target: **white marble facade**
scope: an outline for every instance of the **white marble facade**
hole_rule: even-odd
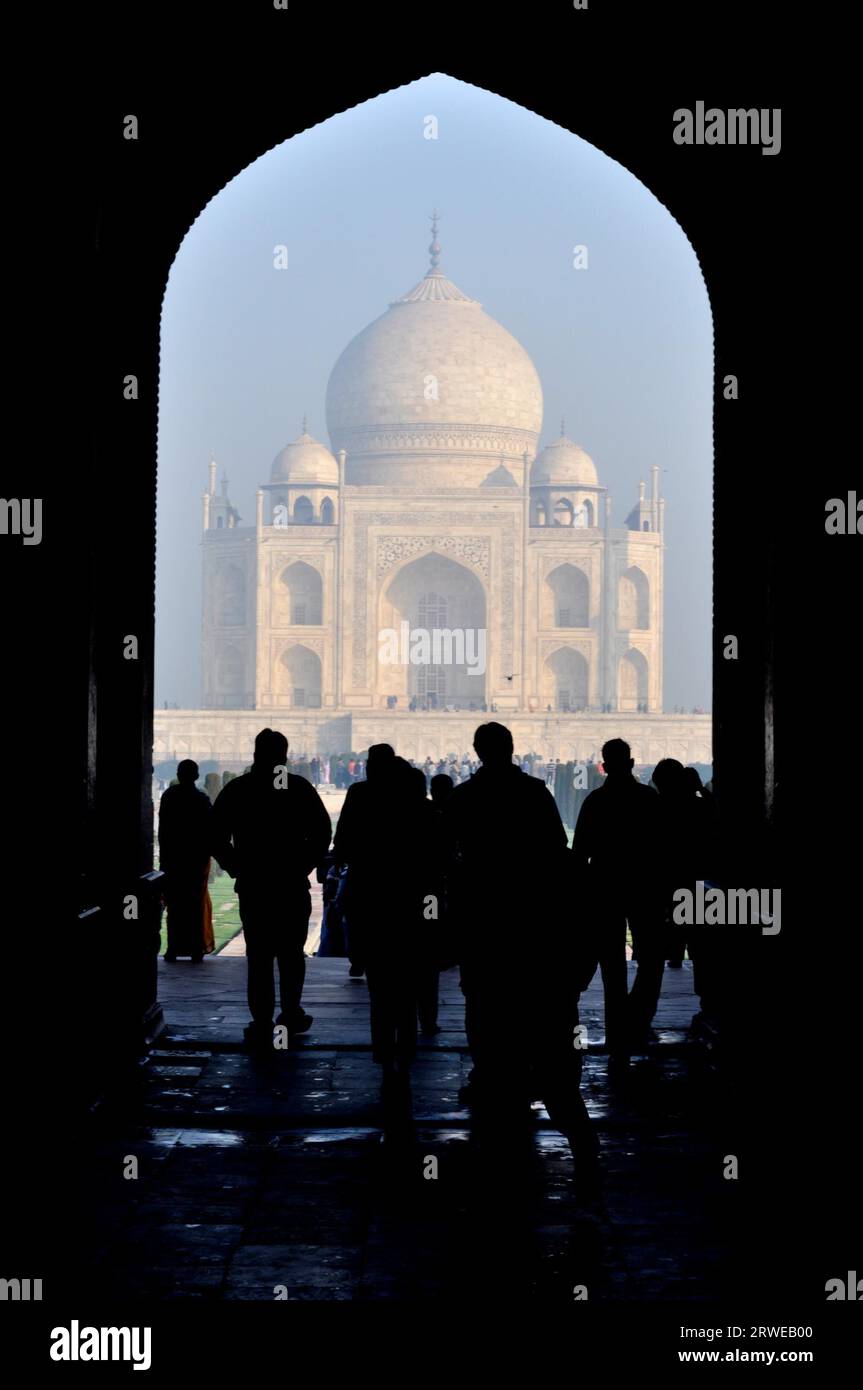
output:
[[[709,718],[662,715],[663,511],[657,463],[623,526],[611,524],[611,500],[591,457],[564,433],[541,450],[542,390],[535,368],[522,346],[442,274],[434,235],[429,270],[418,285],[352,340],[331,373],[326,397],[330,449],[303,430],[278,456],[258,494],[255,525],[240,526],[224,482],[217,494],[214,463],[203,505],[203,711],[157,711],[157,759],[190,749],[197,756],[244,759],[238,748],[256,724],[277,723],[308,753],[364,747],[376,728],[410,756],[466,751],[466,735],[492,706],[515,729],[518,747],[560,757],[591,756],[599,729],[629,730],[643,749],[709,762]],[[404,629],[469,634],[475,660],[465,659],[458,642],[433,659],[396,664],[386,658],[384,635]]]

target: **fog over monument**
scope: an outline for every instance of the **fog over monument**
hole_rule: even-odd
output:
[[[446,78],[429,78],[357,108],[268,153],[213,200],[184,241],[166,291],[160,406],[160,516],[156,760],[178,753],[240,760],[257,710],[277,711],[294,747],[333,751],[391,737],[408,756],[440,755],[464,743],[478,711],[495,709],[512,724],[517,746],[563,757],[592,757],[614,720],[643,759],[709,760],[710,646],[711,329],[709,307],[693,251],[670,216],[631,175],[582,141],[500,99]]]

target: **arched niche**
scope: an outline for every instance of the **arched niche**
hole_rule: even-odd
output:
[[[550,654],[544,662],[542,674],[541,700],[544,709],[549,703],[556,712],[573,713],[587,708],[589,701],[589,664],[584,654],[573,648],[562,647]]]
[[[279,577],[276,598],[276,618],[279,625],[293,626],[320,625],[323,620],[323,587],[320,573],[305,561],[295,561],[287,566]]]
[[[322,675],[321,660],[317,653],[301,644],[295,644],[284,650],[277,663],[274,685],[279,701],[293,708],[321,708]]]
[[[565,563],[550,571],[545,580],[543,596],[543,626],[559,628],[588,628],[590,620],[590,584],[587,576],[581,568],[570,563]]]
[[[650,590],[648,578],[638,566],[631,566],[620,575],[618,599],[618,625],[621,630],[643,630],[650,628]]]
[[[620,658],[618,680],[618,706],[621,711],[632,712],[644,712],[648,701],[648,663],[642,652],[631,649]]]

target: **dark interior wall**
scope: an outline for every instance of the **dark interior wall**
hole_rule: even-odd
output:
[[[814,981],[847,921],[841,866],[851,863],[850,824],[818,791],[836,705],[846,692],[855,589],[854,539],[825,536],[822,503],[849,486],[846,442],[834,429],[838,386],[818,323],[821,298],[843,299],[829,255],[819,264],[819,304],[800,272],[800,190],[828,205],[828,186],[811,123],[799,103],[784,106],[783,152],[773,160],[746,149],[681,149],[671,142],[672,110],[696,101],[744,105],[783,105],[764,65],[756,75],[704,82],[658,63],[621,62],[614,33],[597,22],[576,41],[565,6],[536,29],[494,25],[494,38],[470,31],[456,7],[439,6],[423,23],[447,39],[444,57],[418,58],[430,45],[406,40],[386,59],[369,42],[367,13],[345,12],[327,38],[308,9],[292,5],[290,38],[276,28],[285,18],[262,8],[241,38],[207,15],[221,58],[215,65],[193,43],[177,63],[169,24],[157,60],[121,72],[79,96],[57,164],[46,226],[66,225],[73,206],[82,244],[62,265],[75,302],[66,320],[70,412],[43,432],[44,392],[24,419],[31,445],[12,459],[6,495],[45,495],[46,539],[38,549],[1,544],[7,600],[6,645],[14,674],[3,689],[12,786],[26,791],[10,819],[10,920],[28,953],[20,977],[38,967],[51,976],[37,1005],[25,989],[5,1010],[13,1041],[47,1015],[81,1042],[65,1096],[83,1104],[140,1048],[154,1000],[154,942],[145,875],[153,864],[150,789],[158,346],[161,301],[171,262],[184,234],[215,191],[275,143],[380,92],[439,69],[515,100],[580,135],[633,171],[678,219],[697,253],[710,295],[715,327],[715,569],[714,698],[716,783],[730,837],[733,873],[750,884],[787,872],[789,900],[781,939],[729,947],[727,987],[738,1038],[752,1042],[745,1070],[750,1090],[787,1109],[813,1083],[809,1061],[787,1038],[809,1004]],[[809,821],[806,857],[777,856],[774,828],[797,822],[799,792],[819,802]],[[47,371],[42,320],[19,348],[36,375]],[[38,246],[20,246],[22,274],[45,278]],[[141,121],[138,141],[123,140],[123,117],[131,111]],[[124,898],[131,893],[143,904],[137,922],[123,916]],[[725,374],[738,376],[740,400],[722,399]],[[123,377],[137,375],[139,400],[123,400]],[[722,658],[726,634],[739,638],[738,661]],[[137,637],[138,660],[123,660],[124,638]],[[813,859],[834,869],[825,884],[813,870]],[[49,1031],[51,1060],[60,1045]]]

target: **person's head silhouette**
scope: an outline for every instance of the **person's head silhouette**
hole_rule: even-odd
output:
[[[369,746],[366,767],[366,780],[377,780],[391,771],[395,760],[394,750],[387,742]]]
[[[255,739],[254,749],[253,770],[259,773],[272,775],[275,768],[287,766],[288,739],[282,734],[269,728],[265,728],[259,732]]]
[[[181,786],[193,786],[198,779],[199,775],[199,768],[196,762],[190,759],[186,759],[179,762],[176,773],[178,781]]]
[[[439,773],[431,778],[430,789],[432,802],[438,809],[442,809],[446,804],[454,789],[454,785],[452,779],[448,773]]]
[[[602,745],[602,761],[606,775],[613,777],[625,777],[631,774],[634,764],[629,744],[621,739],[611,739]]]
[[[427,796],[427,787],[425,774],[421,768],[415,767],[409,764],[410,786],[412,797],[420,801],[425,801]]]
[[[478,757],[486,769],[499,769],[512,766],[513,740],[511,732],[504,726],[496,722],[492,721],[481,725],[475,731],[473,745]]]
[[[704,785],[696,767],[688,766],[683,769],[683,777],[687,793],[693,797],[699,797],[704,791]]]
[[[671,758],[667,758],[660,761],[656,766],[651,779],[661,796],[680,796],[686,794],[686,781],[685,770],[678,760]]]

